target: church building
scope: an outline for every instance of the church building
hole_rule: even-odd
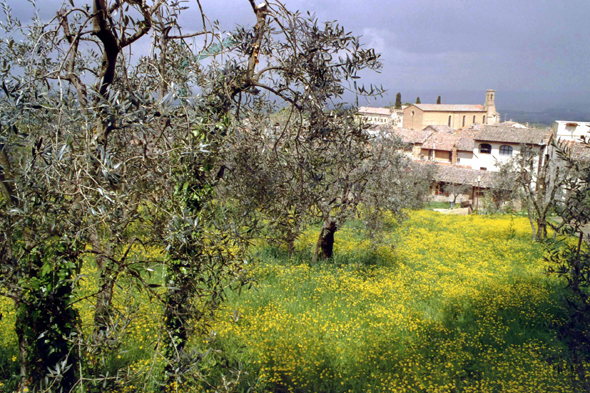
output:
[[[421,130],[428,126],[447,126],[452,129],[469,128],[476,124],[489,125],[494,125],[500,123],[500,115],[497,111],[495,105],[495,90],[486,90],[486,100],[484,105],[458,105],[436,104],[413,104],[404,109],[403,116],[403,129]]]

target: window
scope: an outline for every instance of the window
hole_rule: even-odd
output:
[[[411,112],[412,118],[414,116],[415,112],[413,111]]]
[[[513,150],[514,149],[510,146],[506,145],[501,145],[499,151],[500,155],[512,156]]]
[[[449,116],[448,119],[448,125],[450,128],[451,124],[451,118],[453,117]]]
[[[491,152],[492,148],[490,144],[485,143],[479,145],[479,153],[484,154],[491,154]]]
[[[485,167],[480,167],[480,170],[485,171],[487,171],[487,168]]]
[[[486,125],[485,124],[485,114],[483,117],[482,124]]]
[[[462,127],[465,127],[465,124],[466,116],[463,116],[462,123]]]
[[[473,119],[473,124],[477,123],[476,122],[476,117],[474,114]]]

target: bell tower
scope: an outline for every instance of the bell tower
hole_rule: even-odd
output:
[[[499,123],[499,115],[496,109],[495,104],[495,90],[489,89],[486,92],[486,100],[483,109],[487,111],[486,120],[485,124],[491,125]]]

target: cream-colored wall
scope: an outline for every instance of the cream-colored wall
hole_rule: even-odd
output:
[[[520,144],[489,142],[476,141],[473,153],[472,168],[475,169],[485,168],[489,171],[499,171],[501,165],[504,164],[513,157],[520,154],[521,148]],[[500,155],[500,145],[507,145],[513,148],[512,156],[504,155]],[[484,143],[490,144],[492,148],[491,154],[479,153],[479,146]],[[537,169],[538,159],[537,157],[535,160],[535,170]],[[535,149],[537,153],[541,151],[540,147],[536,146]]]
[[[445,151],[426,149],[421,149],[420,155],[424,157],[424,160],[427,160],[442,163],[451,163],[451,159],[452,159],[450,151]],[[420,156],[417,158],[420,159]]]
[[[398,125],[394,123],[396,123],[396,119],[395,119],[391,116],[384,115],[370,114],[369,115],[365,114],[360,114],[359,117],[365,120],[368,124],[377,125],[382,125],[389,124]]]
[[[458,165],[466,167],[472,167],[473,157],[473,152],[458,151],[457,154],[458,159],[457,164]]]
[[[435,150],[434,159],[435,162],[440,162],[451,163],[452,156],[450,151],[445,151]]]
[[[415,159],[419,160],[420,159],[421,149],[421,144],[414,144],[412,148],[412,158]]]
[[[426,127],[432,125],[441,125],[448,126],[448,119],[451,115],[451,123],[450,127],[456,129],[470,127],[475,124],[482,124],[487,113],[483,111],[477,112],[456,112],[422,111],[414,105],[404,109],[403,120],[403,128],[417,130],[421,130]],[[463,126],[463,116],[465,116],[465,126]],[[475,115],[475,123],[473,120]],[[412,111],[414,114],[412,117]]]
[[[450,127],[454,129],[464,128],[470,127],[475,124],[482,124],[483,118],[486,114],[486,112],[424,112],[422,124],[422,128],[432,125],[449,125],[448,122],[449,116],[451,116],[451,123]],[[465,124],[463,127],[463,116],[465,116]],[[476,120],[474,124],[473,120],[474,115]]]
[[[555,126],[556,137],[563,140],[567,140],[579,142],[582,136],[589,138],[590,136],[590,122],[582,122],[556,121]]]
[[[417,130],[421,130],[426,126],[422,126],[423,111],[418,108],[414,106],[409,106],[403,110],[403,118],[402,122],[403,124],[403,128]]]

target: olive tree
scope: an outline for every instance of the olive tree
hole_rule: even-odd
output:
[[[327,259],[333,255],[334,235],[346,221],[362,212],[369,227],[375,227],[386,211],[401,217],[405,208],[418,207],[423,202],[428,190],[428,172],[425,167],[413,165],[403,153],[403,143],[398,139],[385,131],[377,136],[371,136],[364,127],[355,120],[352,111],[327,111],[322,134],[316,134],[311,121],[304,117],[292,119],[290,113],[283,112],[276,114],[265,124],[257,122],[258,128],[248,124],[238,136],[239,142],[232,143],[227,155],[227,163],[230,175],[226,176],[228,191],[241,195],[241,211],[257,213],[265,223],[270,223],[276,230],[270,233],[280,232],[289,252],[293,251],[293,243],[305,224],[315,223],[322,224],[313,258]]]
[[[356,85],[359,71],[380,67],[374,51],[362,48],[357,38],[333,22],[321,23],[313,16],[290,12],[279,2],[256,4],[251,0],[254,26],[232,29],[229,41],[215,23],[209,23],[198,1],[196,5],[202,18],[186,33],[177,22],[186,5],[170,0],[95,0],[88,2],[65,2],[51,21],[43,22],[36,16],[29,25],[22,25],[4,5],[1,78],[0,116],[1,248],[0,294],[13,299],[17,313],[15,329],[19,340],[22,390],[68,391],[90,383],[111,384],[124,377],[123,369],[108,377],[109,357],[117,349],[132,316],[113,306],[114,289],[122,284],[147,292],[154,304],[162,306],[162,326],[154,351],[166,361],[164,374],[156,377],[165,386],[181,382],[204,356],[186,349],[192,335],[205,331],[228,286],[243,283],[243,221],[231,211],[239,193],[220,199],[219,187],[229,172],[224,155],[245,123],[263,120],[274,100],[287,106],[296,128],[305,132],[290,135],[290,148],[311,150],[302,155],[306,179],[325,177],[332,186],[347,183],[348,194],[339,193],[339,203],[313,197],[327,207],[346,206],[357,187],[327,167],[336,146],[350,159],[342,161],[338,171],[353,167],[352,157],[364,158],[366,137],[349,115],[333,116],[333,102],[341,98],[347,88],[369,96],[377,91]],[[92,335],[85,337],[74,304],[80,297],[79,284],[87,267],[97,271],[98,290],[91,295],[95,302]],[[163,269],[163,281],[157,282],[150,274],[159,265]],[[151,53],[140,53],[139,42],[151,41]],[[161,255],[147,258],[144,247],[159,249]],[[314,179],[304,191],[320,192]],[[196,45],[189,45],[188,38],[197,38]],[[362,179],[366,170],[353,174]],[[279,134],[278,141],[288,140]]]
[[[506,164],[502,171],[507,177],[514,180],[520,197],[526,207],[532,231],[533,240],[542,240],[547,237],[548,223],[548,216],[554,207],[556,202],[561,198],[564,184],[570,176],[571,169],[558,158],[554,149],[546,149],[539,153],[529,146],[523,145],[519,154]]]
[[[555,242],[549,243],[546,258],[551,264],[548,269],[549,273],[555,274],[567,280],[567,318],[562,328],[562,333],[571,350],[571,361],[572,367],[577,376],[575,383],[576,388],[581,391],[590,389],[590,382],[587,377],[586,366],[590,351],[590,336],[588,329],[590,310],[588,288],[590,284],[590,254],[588,247],[590,240],[588,229],[590,222],[590,147],[585,137],[582,144],[572,145],[565,142],[553,142],[553,148],[557,158],[567,170],[569,175],[563,183],[562,187],[564,191],[561,198],[557,201],[555,209],[562,222],[553,228],[561,235]]]

